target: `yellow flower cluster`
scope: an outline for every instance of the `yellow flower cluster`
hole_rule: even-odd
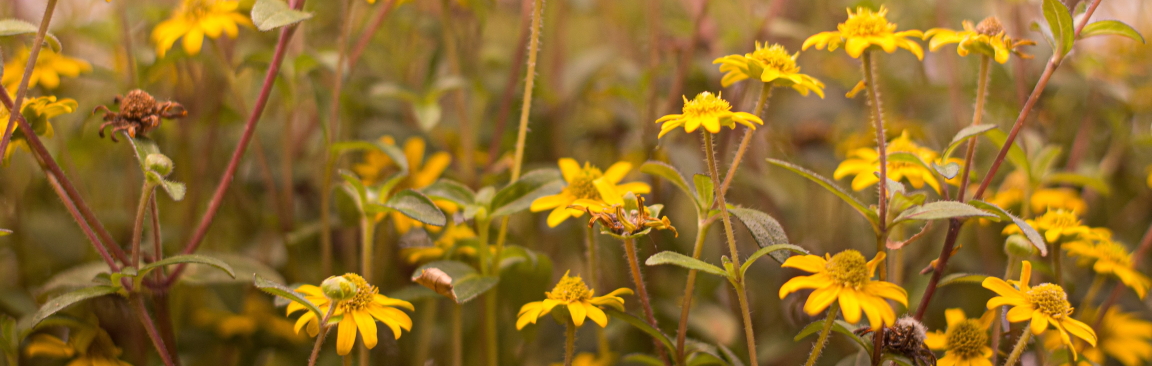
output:
[[[958,43],[957,52],[960,56],[966,56],[973,50],[993,58],[999,63],[1004,64],[1009,58],[1010,54],[1015,54],[1019,57],[1027,59],[1032,57],[1022,52],[1017,48],[1028,45],[1035,45],[1035,42],[1024,39],[1019,40],[1008,37],[1001,22],[995,17],[988,17],[975,26],[969,21],[962,22],[963,31],[958,31],[942,28],[936,28],[926,31],[923,36],[926,40],[930,38],[929,49],[934,52],[946,44]]]
[[[662,124],[659,139],[671,131],[681,127],[688,133],[692,133],[702,126],[708,133],[718,133],[721,127],[726,127],[734,129],[737,123],[754,130],[757,125],[763,125],[763,121],[760,117],[744,112],[732,112],[730,104],[719,95],[708,92],[701,92],[690,102],[685,96],[682,114],[665,115],[655,122]]]
[[[1029,321],[1029,328],[1032,334],[1039,335],[1051,326],[1058,330],[1062,342],[1075,352],[1070,335],[1082,339],[1093,346],[1097,344],[1097,336],[1092,328],[1071,316],[1074,309],[1068,301],[1066,292],[1060,285],[1046,283],[1030,287],[1031,267],[1030,261],[1023,261],[1021,273],[1019,281],[1015,281],[1015,287],[1001,279],[993,277],[986,278],[981,285],[986,288],[995,292],[999,295],[989,300],[986,305],[988,309],[995,309],[1001,306],[1011,306],[1006,315],[1007,320],[1012,323]]]
[[[841,179],[851,175],[855,176],[851,184],[853,190],[860,191],[879,182],[877,174],[879,170],[879,154],[876,148],[861,148],[849,152],[848,158],[839,165],[833,174],[833,179]],[[887,159],[887,170],[888,178],[894,181],[906,180],[917,189],[921,188],[926,184],[939,193],[941,186],[933,171],[919,164]],[[922,147],[911,140],[908,131],[903,131],[900,136],[888,142],[886,151],[889,156],[896,153],[909,153],[915,155],[925,162],[930,163],[937,160],[938,154],[933,150]]]
[[[50,137],[54,134],[50,120],[55,117],[75,111],[78,105],[75,100],[66,98],[58,100],[55,96],[45,96],[25,100],[21,112],[37,136]],[[9,144],[3,153],[2,159],[3,165],[7,165],[11,156],[18,148],[28,150],[26,132],[21,130],[18,124],[14,126],[9,125],[10,115],[7,109],[0,108],[0,126],[13,131]]]
[[[47,48],[42,48],[38,56],[27,87],[31,88],[40,85],[47,89],[54,89],[58,87],[62,77],[76,77],[83,73],[90,72],[92,68],[87,61],[62,55]],[[0,79],[0,83],[10,94],[14,94],[22,78],[30,53],[31,49],[23,49],[8,59],[3,68],[3,75]]]

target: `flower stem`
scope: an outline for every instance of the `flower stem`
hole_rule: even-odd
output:
[[[329,206],[332,192],[331,186],[337,155],[333,153],[331,147],[336,139],[339,130],[340,104],[340,97],[345,77],[345,70],[348,47],[347,42],[351,28],[353,12],[352,7],[352,1],[344,1],[342,4],[343,22],[337,42],[338,46],[337,62],[335,66],[334,83],[329,108],[328,124],[324,127],[324,150],[325,162],[322,173],[320,194],[321,210],[321,276],[327,276],[331,274],[333,248],[332,244]]]
[[[635,240],[631,238],[623,240],[626,254],[632,277],[636,289],[636,293],[640,299],[641,303],[647,322],[655,329],[660,329],[655,319],[646,287],[639,265]],[[658,355],[665,365],[670,364],[667,353],[662,343],[653,338],[653,343]]]
[[[721,195],[726,193],[740,164],[755,131],[754,129],[746,127],[744,135],[740,143],[736,153],[725,177],[720,189]],[[762,114],[767,102],[771,95],[772,83],[762,83],[762,87],[759,98],[754,108],[753,114],[762,118]]]
[[[865,51],[861,56],[864,78],[868,93],[871,116],[876,134],[878,158],[879,162],[878,203],[879,228],[878,236],[883,236],[887,229],[887,201],[888,197],[887,182],[887,160],[885,128],[879,90],[875,76],[875,67],[871,51]],[[887,279],[885,262],[880,262],[879,267],[879,275],[881,280]],[[881,250],[885,247],[881,244]]]
[[[134,224],[131,247],[132,266],[139,267],[141,260],[142,252],[141,248],[142,234],[145,218],[151,197],[156,185],[146,180],[143,184],[140,198],[138,204]]]
[[[497,288],[494,287],[484,294],[484,308],[483,327],[486,349],[486,364],[490,366],[496,366],[499,362],[498,332],[496,327],[497,309]],[[489,241],[489,234],[491,221],[486,212],[477,213],[476,223],[479,242],[479,260],[481,272],[484,276],[498,275],[499,269],[499,252],[494,258],[490,258]]]
[[[330,329],[328,323],[336,308],[336,306],[329,306],[329,309],[320,322],[320,331],[315,341],[309,360],[309,366],[315,366],[318,359],[319,353],[325,340],[327,333]]]
[[[1023,329],[1020,337],[1015,346],[1008,357],[1004,365],[1007,366],[1013,366],[1017,364],[1032,335],[1031,331],[1028,329]]]
[[[829,308],[825,318],[824,325],[813,347],[805,366],[811,366],[815,365],[821,354],[828,340],[828,338],[833,327],[839,308],[836,304],[832,304]]]
[[[362,233],[361,242],[361,267],[360,271],[362,276],[369,281],[373,281],[373,265],[375,257],[374,251],[375,241],[375,230],[376,222],[366,214],[362,214],[360,224]],[[358,362],[360,366],[368,366],[370,363],[370,350],[362,344],[359,347],[359,358]]]
[[[1000,342],[1004,330],[1001,325],[1005,309],[1005,305],[992,310],[996,315],[993,319],[991,345],[992,350],[993,348],[992,362],[994,365],[999,356]],[[1009,252],[1004,277],[1005,279],[1012,278],[1014,274],[1015,263],[1019,261],[1019,258]]]
[[[586,227],[585,232],[585,237],[587,253],[587,275],[591,288],[599,288],[599,266],[597,242],[595,236],[595,232],[593,227]],[[610,351],[611,347],[604,329],[598,327],[596,330],[598,353],[602,356],[607,355]]]
[[[140,294],[137,293],[130,296],[129,302],[137,316],[145,328],[147,334],[152,342],[155,349],[166,366],[174,366],[173,360],[167,349],[156,328],[155,324],[149,315]]]
[[[685,287],[685,292],[682,300],[680,320],[678,326],[676,344],[676,356],[677,364],[684,364],[686,360],[685,343],[690,310],[692,305],[692,301],[694,294],[694,287],[698,271],[690,268]],[[699,259],[708,230],[712,223],[701,216],[699,223],[692,255],[692,259]]]
[[[710,175],[716,190],[716,197],[725,231],[730,257],[734,268],[741,268],[741,260],[736,246],[731,222],[728,211],[725,197],[719,190],[721,186],[715,156],[712,134],[706,130],[703,130],[704,147]],[[735,276],[732,280],[738,297],[748,349],[750,364],[757,365],[756,346],[748,302],[742,273],[736,270]]]
[[[571,319],[569,318],[566,326],[565,337],[566,335],[565,350],[565,360],[564,362],[565,366],[572,366],[574,357],[575,339],[576,327]]]

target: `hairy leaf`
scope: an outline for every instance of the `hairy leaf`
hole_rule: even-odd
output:
[[[310,13],[300,11],[290,8],[288,4],[281,0],[257,0],[253,6],[251,12],[251,17],[254,25],[261,31],[269,31],[281,27],[294,24],[310,18],[314,15]]]
[[[410,189],[406,189],[398,192],[390,197],[383,205],[387,207],[396,210],[408,217],[416,220],[425,224],[436,226],[443,226],[447,224],[447,219],[445,215],[439,208],[435,206],[432,200],[420,193]]]
[[[46,318],[74,304],[81,302],[85,300],[118,292],[121,287],[113,286],[95,286],[76,290],[53,298],[47,301],[32,317],[30,321],[25,327],[29,329],[33,328]]]
[[[752,235],[754,239],[761,248],[768,247],[777,244],[785,244],[789,242],[784,230],[777,220],[768,214],[761,211],[749,208],[733,207],[728,210],[730,213],[742,222]],[[790,255],[786,251],[778,250],[769,253],[774,259],[781,263]]]
[[[966,127],[960,130],[954,137],[941,156],[941,161],[947,161],[956,148],[969,139],[980,135],[992,130],[997,129],[997,126],[993,124],[980,124]]]
[[[215,267],[227,273],[230,277],[235,278],[235,274],[231,266],[219,259],[204,255],[198,254],[185,254],[168,257],[162,260],[150,263],[142,267],[138,271],[138,276],[142,276],[155,269],[174,264],[203,264]]]
[[[790,255],[792,253],[804,255],[809,254],[809,252],[801,247],[791,244],[775,244],[760,249],[753,253],[741,266],[741,274],[745,273],[752,263],[764,255],[769,254],[780,263],[783,263]]]
[[[953,201],[936,201],[919,206],[913,207],[900,213],[894,221],[893,219],[893,224],[908,220],[931,220],[961,217],[992,217],[997,216],[993,214],[964,203]]]
[[[994,214],[1001,221],[1010,221],[1016,224],[1025,235],[1026,238],[1039,250],[1042,256],[1046,256],[1047,252],[1046,243],[1042,236],[1030,225],[1024,220],[1014,215],[994,204],[985,201],[977,200],[970,200],[968,204]]]
[[[459,182],[447,179],[441,179],[431,185],[422,189],[421,192],[430,198],[448,200],[460,206],[472,204],[475,202],[475,194],[470,188]]]
[[[724,277],[728,277],[728,273],[721,268],[698,259],[693,258],[682,254],[670,251],[664,251],[650,256],[644,263],[649,266],[670,264],[689,269],[693,269]]]
[[[326,314],[320,310],[317,306],[294,290],[283,285],[266,279],[258,275],[254,275],[254,286],[259,289],[269,294],[281,297],[300,304],[313,313],[319,319],[323,319]]]
[[[532,202],[538,198],[559,193],[563,188],[565,184],[559,171],[555,169],[540,169],[526,173],[518,180],[498,191],[492,199],[490,216],[495,217],[513,214],[529,208]]]

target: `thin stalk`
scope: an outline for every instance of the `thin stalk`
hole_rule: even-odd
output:
[[[161,229],[159,221],[158,207],[155,194],[153,195],[149,203],[149,214],[151,219],[153,242],[153,261],[158,261],[163,259],[163,249]],[[161,278],[164,271],[155,271],[157,279]]]
[[[878,228],[876,244],[878,253],[883,252],[887,254],[886,240],[888,236],[887,217],[888,196],[887,159],[885,126],[877,78],[875,76],[875,66],[871,51],[865,51],[861,57],[864,77],[868,92],[871,115],[876,135],[879,171],[878,194]],[[879,365],[883,350],[880,344],[884,337],[885,328],[880,328],[875,330],[873,337],[875,344],[872,355],[872,365]],[[879,279],[882,281],[887,280],[887,259],[878,264]]]
[[[734,176],[751,141],[755,130],[751,128],[745,127],[745,132],[736,152],[732,162],[726,175],[720,189],[721,195],[725,194],[729,188]],[[762,83],[761,91],[757,102],[754,108],[753,114],[762,118],[762,114],[771,95],[772,87],[772,83]]]
[[[486,365],[495,366],[499,364],[498,332],[496,327],[497,311],[497,289],[493,288],[484,294],[484,310],[483,325],[486,350]],[[480,247],[478,250],[481,273],[487,275],[498,274],[498,263],[494,263],[499,259],[499,254],[490,259],[489,242],[489,236],[491,221],[485,212],[477,215],[476,221]]]
[[[573,322],[569,317],[566,327],[565,335],[566,339],[565,346],[565,360],[564,362],[565,366],[572,366],[574,357],[575,340],[576,336],[575,335],[577,327],[576,327]]]
[[[585,232],[585,237],[587,253],[587,260],[586,277],[588,277],[591,288],[599,288],[599,264],[597,242],[595,236],[595,232],[593,227],[586,227]],[[611,347],[605,332],[603,328],[596,327],[596,332],[598,351],[601,356],[609,353]]]
[[[375,240],[375,228],[376,224],[373,219],[366,214],[362,215],[360,226],[362,231],[361,246],[361,275],[369,281],[373,281],[373,265],[375,257],[374,252]],[[369,366],[370,350],[362,344],[358,347],[360,356],[358,361],[360,366]]]
[[[520,71],[525,61],[528,39],[530,32],[522,30],[516,43],[515,51],[504,88],[501,95],[497,114],[491,132],[491,139],[489,144],[487,164],[491,166],[499,157],[500,147],[502,143],[506,122],[511,111],[512,100],[514,96],[515,89],[518,84]],[[522,0],[521,7],[520,28],[527,28],[530,21],[531,7],[532,0]]]
[[[465,97],[464,88],[457,88],[451,92],[454,100],[460,137],[458,168],[461,180],[467,184],[473,183],[475,173],[474,162],[475,146],[477,137],[468,114],[468,103]],[[451,4],[449,0],[441,0],[440,16],[445,53],[445,58],[448,62],[449,71],[452,75],[464,77],[460,64],[461,62],[454,27],[454,20],[451,13]]]
[[[1021,355],[1026,347],[1028,342],[1031,338],[1032,334],[1029,329],[1024,329],[1020,337],[1007,359],[1004,365],[1007,366],[1013,366],[1017,364],[1019,360]]]
[[[53,188],[64,205],[80,227],[82,231],[89,240],[108,266],[112,272],[119,272],[120,268],[96,236],[92,229],[79,213],[75,204],[65,192],[55,175],[51,174],[46,174],[47,180]],[[0,90],[0,95],[4,92]]]
[[[140,321],[145,328],[146,332],[150,339],[153,345],[163,362],[167,366],[174,366],[173,360],[167,351],[163,341],[159,334],[153,321],[150,317],[142,299],[140,294],[134,294],[130,297],[129,302]]]
[[[315,366],[321,349],[324,343],[327,334],[330,329],[328,323],[336,308],[336,306],[329,306],[328,310],[320,322],[320,331],[315,341],[309,360],[309,366]]]
[[[629,238],[623,240],[626,254],[632,278],[636,289],[636,293],[640,299],[643,311],[649,325],[656,329],[659,329],[651,305],[650,300],[638,261],[637,250],[634,239]],[[653,343],[658,355],[665,365],[669,364],[668,356],[662,344],[654,338]]]
[[[702,134],[704,141],[704,149],[712,182],[716,189],[716,198],[725,231],[725,235],[729,249],[730,259],[734,268],[741,268],[741,260],[735,242],[733,230],[724,195],[719,190],[721,186],[717,166],[713,142],[712,134],[704,129]],[[738,270],[735,274],[736,278],[732,279],[738,298],[743,321],[749,356],[750,364],[758,366],[756,345],[744,281],[742,274]]]
[[[227,167],[210,202],[209,207],[183,250],[183,254],[192,254],[198,249],[224,200],[224,196],[231,184],[248,145],[254,136],[256,127],[267,103],[287,50],[288,44],[299,24],[282,27],[272,61],[267,72],[259,95],[247,121],[241,139],[237,144]],[[166,287],[174,284],[185,268],[185,264],[180,264],[167,279]],[[306,0],[295,0],[290,2],[291,8],[298,10],[302,8]]]
[[[686,355],[685,346],[686,335],[690,311],[694,294],[694,287],[698,271],[694,269],[690,269],[686,280],[685,291],[682,301],[680,319],[678,324],[676,344],[676,354],[677,364],[684,364]],[[704,242],[706,238],[707,232],[711,226],[711,221],[700,217],[696,236],[693,247],[692,258],[698,260],[701,255]]]
[[[424,301],[421,312],[418,326],[421,330],[417,342],[416,349],[412,358],[412,364],[415,366],[425,365],[429,360],[429,355],[438,317],[442,313],[437,309],[439,302],[437,298],[431,298]]]
[[[332,244],[329,206],[332,191],[331,187],[336,156],[331,149],[339,130],[340,104],[340,98],[345,78],[345,68],[348,49],[347,42],[351,28],[353,14],[351,0],[347,0],[342,3],[344,23],[342,27],[337,41],[338,47],[338,55],[334,78],[334,83],[330,103],[329,118],[324,141],[324,155],[326,159],[322,175],[320,195],[321,207],[321,275],[326,276],[331,275],[333,246]]]
[[[12,104],[15,108],[9,107],[11,112],[7,123],[0,140],[0,152],[6,151],[14,132],[18,113],[22,108],[32,74],[37,62],[39,54],[44,42],[45,37],[58,0],[48,0],[46,6],[43,16],[33,41],[26,65],[24,69],[21,81],[18,85],[14,103]]]
[[[131,246],[132,266],[139,267],[142,254],[141,245],[144,222],[147,211],[155,186],[156,185],[150,182],[146,178],[142,188],[141,195],[138,204],[134,224]]]
[[[835,304],[832,304],[829,308],[826,316],[824,325],[813,347],[805,366],[814,366],[821,355],[822,351],[826,344],[831,331],[835,323],[835,319],[838,314],[839,307]]]
[[[462,358],[463,352],[463,332],[462,309],[462,305],[453,303],[452,319],[452,366],[462,366],[463,364]]]
[[[134,52],[134,41],[127,13],[128,6],[132,6],[127,2],[122,2],[117,5],[117,13],[121,29],[126,62],[125,66],[127,70],[129,85],[134,88],[138,85],[138,72],[137,63]]]

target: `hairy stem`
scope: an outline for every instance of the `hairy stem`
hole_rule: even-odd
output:
[[[134,224],[131,246],[132,266],[139,268],[142,254],[141,245],[143,228],[145,223],[144,222],[150,200],[155,189],[155,184],[150,182],[145,178],[137,208]]]
[[[755,132],[754,129],[746,127],[744,135],[739,145],[736,153],[721,186],[720,193],[722,196],[726,193],[730,185]],[[753,114],[762,118],[763,109],[767,106],[767,102],[771,95],[772,83],[762,83],[760,95],[754,109]]]
[[[160,336],[153,321],[149,315],[140,294],[132,294],[129,300],[131,306],[142,324],[145,328],[147,334],[157,352],[166,366],[174,366],[173,360],[164,344],[164,342]]]
[[[1013,349],[1006,360],[1004,366],[1013,366],[1017,364],[1023,351],[1027,348],[1027,344],[1031,338],[1032,334],[1029,329],[1024,329],[1022,332],[1020,337]]]
[[[315,366],[321,349],[325,341],[326,336],[331,327],[328,324],[330,318],[333,314],[337,306],[329,306],[328,310],[320,322],[320,331],[315,341],[309,360],[309,366]]]
[[[690,311],[694,294],[694,287],[698,271],[690,268],[685,285],[685,291],[682,301],[680,319],[678,325],[676,343],[676,353],[677,364],[685,364],[686,360],[685,343]],[[700,217],[692,254],[692,259],[699,259],[702,253],[703,246],[707,233],[711,226],[711,221],[704,218]]]
[[[824,325],[813,347],[805,366],[814,366],[820,357],[823,349],[827,342],[831,331],[835,323],[835,321],[839,308],[836,304],[832,304],[829,308],[825,320]]]
[[[634,239],[629,238],[624,240],[624,246],[633,282],[636,287],[636,293],[640,299],[641,303],[647,322],[655,329],[659,329],[651,305],[649,295],[646,288],[639,265],[637,250]],[[653,338],[653,343],[658,355],[665,365],[669,364],[668,356],[663,345],[657,340]]]
[[[569,317],[566,327],[565,335],[566,339],[565,346],[565,360],[564,362],[565,366],[571,366],[573,365],[575,342],[575,335],[577,327]]]
[[[879,164],[878,201],[879,231],[877,236],[882,236],[887,230],[887,201],[888,197],[887,182],[887,158],[885,128],[879,90],[875,76],[875,67],[871,51],[865,51],[861,56],[864,78],[868,93],[871,117],[876,135],[877,148]],[[882,261],[879,266],[880,280],[886,279],[886,264]]]

